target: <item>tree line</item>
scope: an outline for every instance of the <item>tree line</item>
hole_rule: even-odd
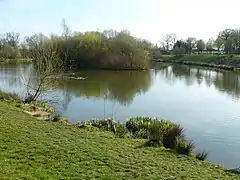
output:
[[[194,37],[189,37],[185,40],[176,40],[176,34],[172,33],[173,34],[167,34],[165,35],[160,43],[160,47],[158,48],[164,53],[169,54],[171,53],[177,55],[186,54],[190,54],[196,52],[201,52],[205,51],[210,52],[216,51],[217,52],[223,52],[227,54],[240,54],[240,29],[225,29],[220,32],[219,32],[217,37],[216,39],[212,38],[211,38],[206,42],[205,43],[203,39],[198,40]]]
[[[72,32],[63,19],[62,26],[62,35],[56,35],[52,34],[49,36],[45,36],[44,34],[40,33],[20,39],[20,34],[15,32],[9,32],[0,36],[0,60],[8,59],[27,58],[32,58],[36,63],[36,60],[46,61],[59,62],[65,69],[96,68],[123,69],[147,69],[149,66],[149,61],[157,54],[173,54],[178,55],[195,53],[195,52],[199,53],[204,51],[213,52],[211,51],[223,52],[229,54],[240,54],[240,29],[225,29],[219,33],[216,39],[210,38],[206,43],[202,39],[198,40],[194,37],[190,37],[185,40],[179,40],[174,33],[165,35],[159,45],[155,45],[148,40],[137,38],[131,35],[129,31],[123,30],[119,32],[112,29],[102,31]]]
[[[6,33],[0,40],[0,57],[7,59],[12,59],[20,57],[23,58],[33,58],[33,61],[40,60],[44,63],[44,61],[51,61],[55,62],[56,58],[67,70],[74,68],[76,69],[85,68],[98,68],[121,69],[147,69],[150,61],[150,50],[153,44],[146,40],[134,37],[126,29],[119,32],[111,29],[102,32],[98,31],[78,32],[72,32],[67,25],[63,21],[62,26],[63,30],[61,35],[52,35],[48,37],[41,33],[26,37],[25,37],[23,42],[19,43],[19,33]]]

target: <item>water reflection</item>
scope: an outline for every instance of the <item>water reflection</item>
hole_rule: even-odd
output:
[[[125,71],[121,72],[115,71],[85,71],[75,74],[75,76],[88,78],[84,80],[61,80],[59,84],[59,89],[72,93],[77,96],[83,96],[89,98],[104,98],[108,100],[112,100],[116,101],[121,104],[125,105],[129,104],[133,101],[134,97],[143,93],[147,91],[151,85],[152,80],[150,71],[145,71],[141,72],[137,71]]]
[[[30,72],[32,69],[32,65],[30,64],[1,64],[0,69],[0,86],[1,90],[5,90],[5,91],[18,93],[19,95],[23,96],[24,92],[25,92],[26,88],[24,84],[24,78],[30,76]]]
[[[187,87],[196,84],[201,85],[205,85],[209,88],[213,86],[220,92],[225,93],[237,101],[240,97],[240,74],[228,71],[218,70],[213,70],[200,67],[195,67],[182,65],[155,64],[153,70],[140,72],[136,71],[125,71],[121,72],[117,71],[83,71],[74,75],[88,78],[85,80],[69,80],[64,79],[59,82],[59,90],[64,92],[63,96],[70,94],[77,96],[83,96],[86,98],[104,98],[110,100],[114,100],[125,105],[130,104],[136,96],[148,91],[153,82],[153,77],[157,75],[163,77],[168,84],[173,84],[180,80],[184,82]],[[0,66],[0,86],[2,90],[13,91],[21,94],[24,90],[25,87],[23,83],[31,76],[33,66],[28,64],[4,64]]]
[[[233,98],[233,99],[238,100],[240,96],[240,74],[234,72],[221,70],[217,70],[205,69],[201,67],[195,67],[183,65],[172,65],[174,66],[170,66],[160,69],[156,69],[157,73],[167,79],[168,83],[174,84],[175,82],[180,80],[184,81],[186,86],[190,86],[196,84],[201,85],[205,85],[210,88],[212,86],[220,92],[225,93]]]

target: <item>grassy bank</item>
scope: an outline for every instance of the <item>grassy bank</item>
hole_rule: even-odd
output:
[[[164,55],[159,59],[154,59],[154,61],[161,62],[177,63],[180,64],[195,65],[208,67],[219,68],[229,70],[238,70],[240,67],[240,56],[238,55],[223,55],[205,54],[201,54],[197,55],[188,55],[180,56]]]
[[[21,109],[15,107],[8,103],[0,101],[0,160],[0,175],[2,179],[14,179],[18,178],[33,179],[129,179],[238,179],[238,176],[232,175],[228,175],[223,167],[218,167],[191,157],[177,155],[171,151],[164,148],[142,147],[145,141],[140,139],[118,138],[112,133],[91,128],[78,128],[75,126],[67,126],[57,122],[45,121],[36,120],[34,117],[29,116],[21,111]]]
[[[32,59],[30,58],[25,58],[11,59],[1,59],[0,57],[0,63],[28,63],[32,62]]]

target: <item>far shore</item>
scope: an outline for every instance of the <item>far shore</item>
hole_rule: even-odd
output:
[[[1,58],[3,59],[0,58],[0,63],[29,63],[33,61],[32,58],[23,58],[9,59],[5,59]]]
[[[157,62],[172,63],[190,65],[195,65],[205,67],[217,68],[227,70],[240,70],[240,56],[236,55],[220,55],[204,54],[201,54],[197,55],[190,55],[178,56],[164,55],[161,57],[157,59],[153,59],[153,61]]]

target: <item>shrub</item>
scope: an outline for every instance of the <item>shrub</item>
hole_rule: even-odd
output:
[[[195,157],[199,160],[203,160],[202,161],[206,160],[208,156],[208,151],[207,153],[204,149],[202,152],[198,152]]]

